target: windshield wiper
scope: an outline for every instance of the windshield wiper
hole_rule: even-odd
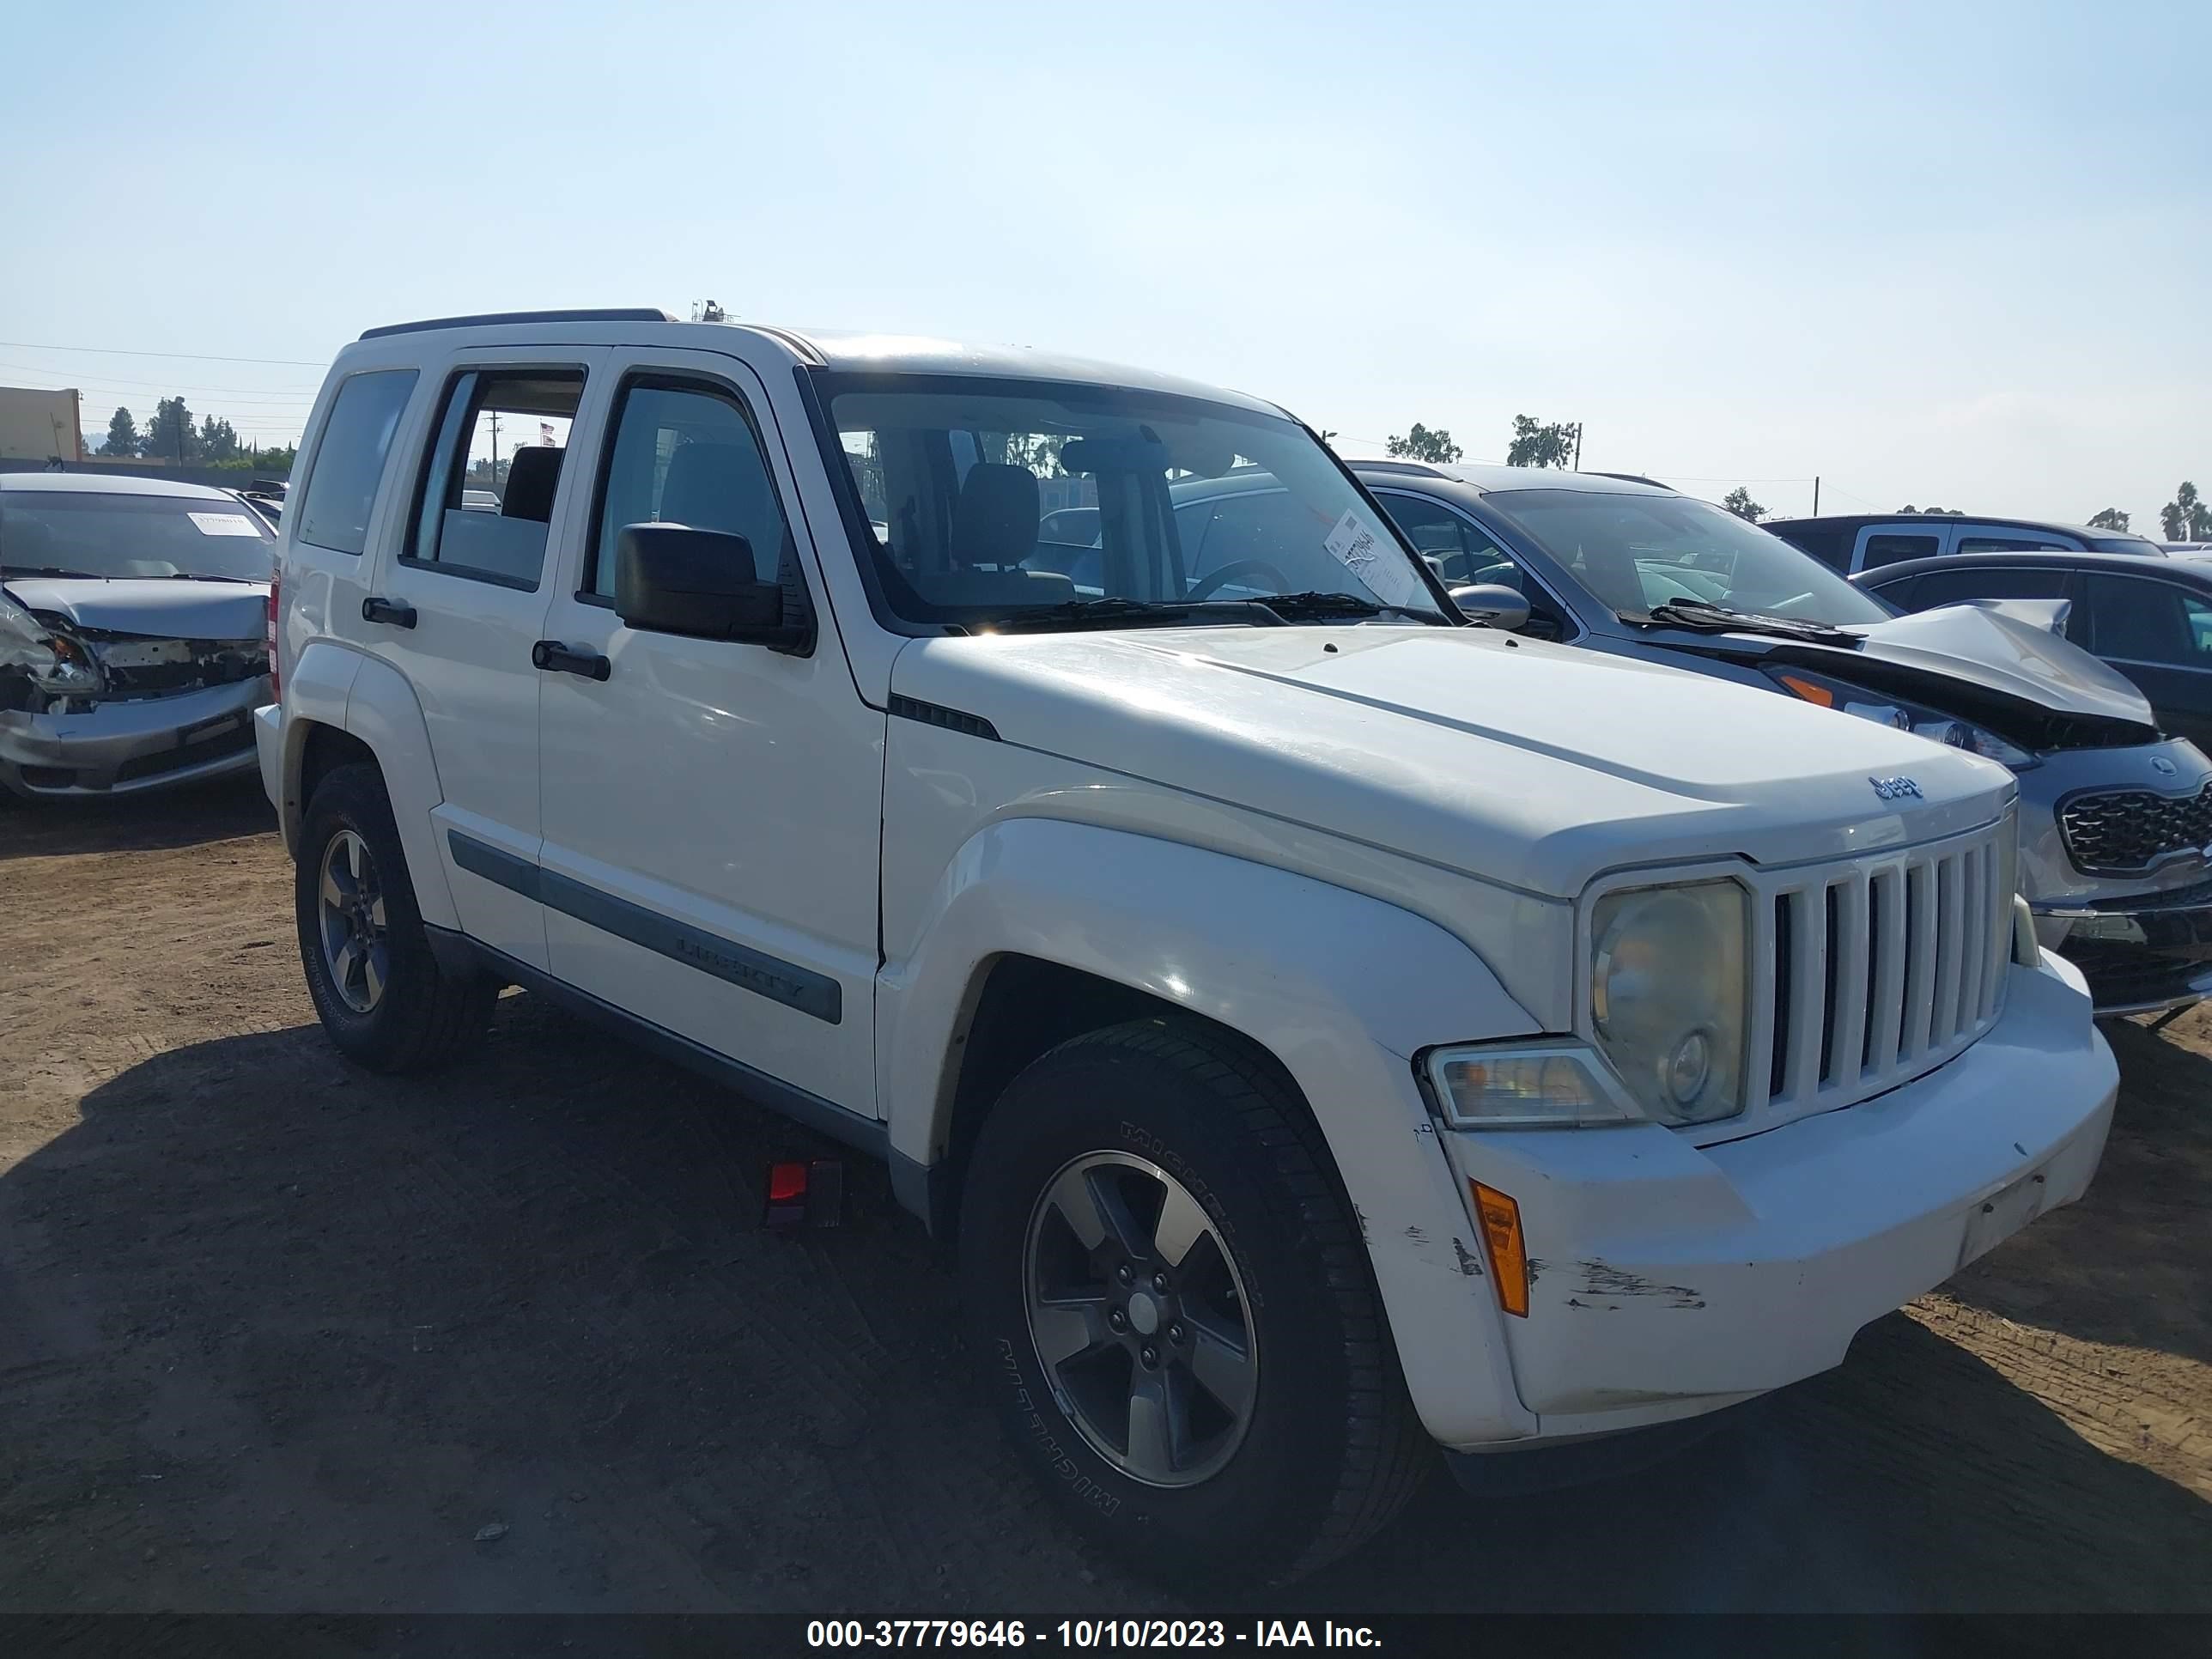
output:
[[[34,567],[0,563],[0,577],[9,576],[79,580],[110,580],[94,573],[59,567]]]
[[[1616,614],[1632,625],[1655,627],[1674,626],[1709,632],[1744,632],[1830,644],[1859,645],[1860,635],[1826,623],[1739,611],[1703,601],[1678,599],[1653,606],[1648,611],[1619,611]]]
[[[1283,619],[1265,610],[1253,611],[1249,601],[1147,601],[1112,596],[1024,609],[990,620],[986,625],[998,631],[1150,623],[1231,623],[1274,626],[1283,625]]]
[[[1367,617],[1388,614],[1432,623],[1446,620],[1431,611],[1383,603],[1340,592],[1307,591],[1288,594],[1260,596],[1235,602],[1266,607],[1288,621],[1346,617]]]

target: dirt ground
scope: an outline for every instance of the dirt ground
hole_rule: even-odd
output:
[[[867,1611],[963,1616],[1130,1614],[1172,1606],[1070,1539],[1022,1480],[959,1368],[951,1279],[872,1168],[856,1167],[847,1226],[793,1237],[759,1231],[753,1180],[769,1154],[819,1147],[781,1120],[511,993],[483,1056],[434,1080],[385,1081],[349,1069],[319,1036],[302,986],[290,921],[289,867],[252,783],[96,811],[0,811],[0,1611]],[[2195,1013],[2163,1032],[2114,1030],[2126,1084],[2105,1167],[2087,1200],[2007,1243],[1939,1292],[1865,1330],[1844,1367],[1756,1405],[1675,1461],[1600,1487],[1474,1504],[1439,1478],[1390,1530],[1301,1598],[1329,1613],[1505,1609],[2212,1609],[2212,1017]]]

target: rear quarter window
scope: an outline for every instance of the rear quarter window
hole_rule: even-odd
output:
[[[295,538],[303,544],[357,556],[365,548],[369,520],[398,422],[417,380],[417,371],[409,368],[362,372],[349,376],[341,386],[319,442],[298,518]]]

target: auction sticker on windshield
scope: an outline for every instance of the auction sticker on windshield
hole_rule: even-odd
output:
[[[232,513],[190,512],[187,515],[202,534],[209,536],[240,536],[258,538],[262,533],[245,514]]]
[[[1346,509],[1323,542],[1325,549],[1386,604],[1417,604],[1425,598],[1419,582],[1393,545],[1354,509]]]

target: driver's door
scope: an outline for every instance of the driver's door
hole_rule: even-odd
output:
[[[543,892],[550,970],[561,980],[781,1083],[844,1106],[873,1102],[873,1037],[884,717],[860,701],[817,592],[816,641],[804,652],[628,627],[615,611],[617,540],[623,525],[660,520],[744,536],[751,544],[755,579],[807,585],[805,531],[764,383],[738,358],[700,350],[618,352],[600,380],[582,465],[596,482],[544,623],[546,639],[563,647],[538,676]]]

